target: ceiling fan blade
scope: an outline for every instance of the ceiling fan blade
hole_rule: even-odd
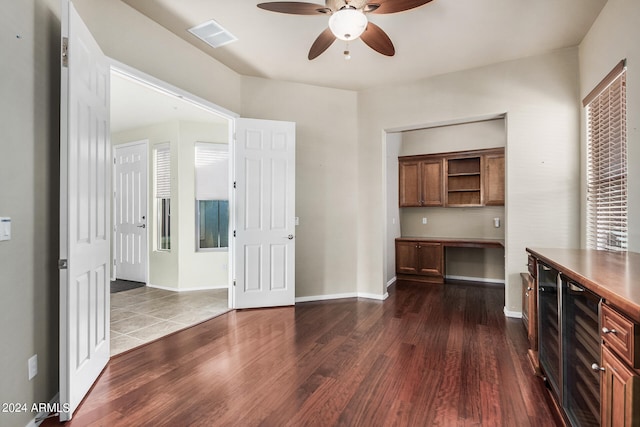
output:
[[[387,56],[394,56],[395,50],[393,43],[387,34],[379,27],[371,22],[369,22],[366,29],[360,37],[364,43],[376,51]]]
[[[372,0],[364,8],[365,12],[376,14],[386,14],[400,12],[415,8],[431,2],[433,0]]]
[[[304,15],[331,14],[331,10],[323,5],[304,2],[290,2],[287,1],[283,2],[270,2],[258,4],[257,7],[268,11],[291,14]]]
[[[331,31],[328,27],[320,34],[314,42],[310,49],[308,56],[308,60],[313,60],[324,52],[336,39],[335,35]]]

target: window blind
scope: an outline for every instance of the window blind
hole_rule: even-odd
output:
[[[596,87],[599,91],[590,93],[585,101],[587,121],[587,247],[594,249],[622,251],[627,250],[627,158],[626,123],[626,75],[623,61]]]
[[[155,181],[155,194],[156,198],[165,199],[170,199],[171,195],[170,186],[170,174],[171,170],[170,165],[170,147],[169,143],[164,143],[156,146],[155,151],[155,174],[156,172]]]
[[[228,144],[197,142],[195,148],[195,196],[196,200],[229,200],[229,159]]]

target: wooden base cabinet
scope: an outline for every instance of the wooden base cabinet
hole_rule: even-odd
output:
[[[429,242],[406,240],[408,241],[396,240],[396,273],[398,279],[402,279],[434,283],[444,283],[444,278],[443,274],[444,268],[443,263],[444,261],[442,244],[434,242]]]
[[[603,251],[572,249],[527,249],[530,255],[529,264],[538,266],[536,279],[538,289],[537,310],[538,316],[538,344],[541,372],[551,386],[555,383],[549,379],[557,377],[555,389],[550,387],[554,405],[566,424],[576,427],[589,426],[618,427],[640,427],[640,295],[636,291],[640,286],[640,253],[628,252],[624,254]],[[546,309],[548,300],[558,300],[557,315]],[[560,359],[560,375],[549,361]],[[554,324],[561,325],[559,339],[553,334]],[[545,349],[557,349],[555,356]],[[546,270],[554,273],[547,278]]]
[[[602,350],[601,371],[602,369],[601,388],[601,427],[636,427],[640,426],[640,376],[624,364],[623,362],[603,345]]]

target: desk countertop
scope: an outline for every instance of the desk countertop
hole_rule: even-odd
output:
[[[504,248],[504,240],[498,239],[476,238],[448,237],[428,237],[408,236],[406,237],[400,237],[395,240],[400,241],[414,241],[435,242],[440,243],[444,246],[449,247],[466,247],[489,248]]]

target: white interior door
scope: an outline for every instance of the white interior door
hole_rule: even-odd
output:
[[[248,119],[236,119],[235,169],[235,221],[236,236],[234,241],[235,265],[234,308],[247,308],[292,305],[295,301],[295,123]]]
[[[114,187],[115,211],[114,218],[115,236],[114,249],[116,278],[121,279],[146,283],[147,259],[147,156],[148,149],[146,141],[115,147],[115,174]]]
[[[109,136],[109,66],[99,47],[80,18],[70,1],[62,0],[61,125],[60,155],[60,187],[61,207],[60,230],[60,402],[67,411],[59,413],[61,420],[69,420],[78,405],[109,360],[109,318],[110,202],[111,150]]]

